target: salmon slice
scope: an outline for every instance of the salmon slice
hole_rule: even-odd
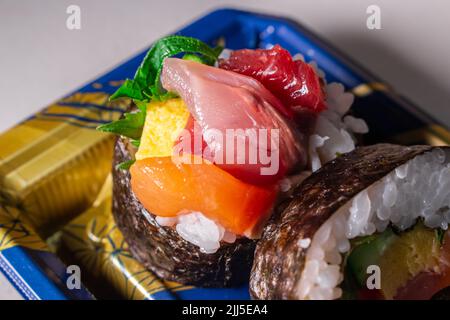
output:
[[[148,158],[136,161],[130,168],[132,190],[146,209],[153,214],[164,217],[171,217],[192,211],[202,212],[208,218],[215,221],[231,232],[251,238],[258,237],[262,226],[269,216],[277,194],[277,186],[257,186],[245,183],[237,179],[230,174],[213,164],[204,162],[200,164],[193,163],[189,164],[177,162],[171,157],[159,157],[157,158]],[[197,161],[202,158],[193,156],[190,160]]]

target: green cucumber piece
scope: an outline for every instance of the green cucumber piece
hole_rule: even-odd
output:
[[[353,242],[354,247],[347,259],[346,263],[346,267],[351,274],[352,274],[359,285],[364,287],[368,275],[367,272],[367,267],[371,265],[378,265],[381,257],[388,246],[398,237],[391,228],[387,228],[383,233],[355,239],[354,244]]]

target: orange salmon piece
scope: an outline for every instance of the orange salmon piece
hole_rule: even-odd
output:
[[[199,211],[231,232],[253,238],[259,236],[260,229],[268,217],[274,204],[278,189],[277,185],[267,186],[258,186],[242,182],[213,164],[205,162],[198,164],[194,162],[186,163],[176,161],[171,157],[159,157],[157,158],[148,158],[136,161],[130,168],[132,190],[145,208],[154,215],[165,217],[172,217],[189,211]]]

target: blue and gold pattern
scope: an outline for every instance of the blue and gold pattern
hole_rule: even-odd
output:
[[[80,265],[82,269],[88,272],[94,272],[97,276],[107,280],[109,285],[125,299],[154,299],[155,295],[168,299],[174,298],[172,292],[189,289],[189,287],[172,282],[163,281],[159,279],[152,273],[148,271],[138,262],[132,256],[122,235],[114,223],[111,212],[112,190],[112,184],[111,177],[108,177],[94,205],[82,215],[74,220],[63,229],[61,240],[64,248],[68,251],[74,262]]]
[[[2,251],[15,246],[20,246],[32,249],[47,251],[48,249],[46,244],[42,240],[31,228],[24,225],[20,219],[21,214],[19,210],[15,208],[0,204],[0,251]]]
[[[125,110],[128,106],[128,103],[118,102],[108,102],[109,95],[103,92],[93,92],[91,93],[76,93],[66,98],[64,98],[42,110],[42,111],[34,115],[31,119],[36,119],[48,121],[64,122],[79,127],[93,129],[102,124],[108,123],[117,119]]]
[[[45,237],[57,230],[60,226],[85,210],[91,204],[110,170],[114,137],[108,134],[96,131],[95,128],[99,125],[119,118],[124,110],[130,105],[130,101],[124,100],[109,102],[109,93],[98,91],[85,91],[75,93],[58,101],[9,130],[0,136],[0,197],[1,201],[20,210],[39,234]]]
[[[50,252],[47,245],[29,226],[22,222],[22,215],[20,211],[14,208],[0,203],[0,270],[22,296],[24,298],[29,300],[50,299],[93,299],[90,293],[86,291],[84,287],[73,291],[69,290],[66,285],[66,267],[54,254]]]

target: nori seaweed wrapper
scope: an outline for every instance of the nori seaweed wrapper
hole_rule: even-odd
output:
[[[220,247],[216,253],[208,254],[201,252],[199,248],[180,237],[173,228],[160,226],[156,221],[156,216],[146,210],[135,196],[131,188],[129,171],[118,169],[116,164],[133,159],[131,147],[125,139],[119,138],[115,145],[113,169],[113,214],[117,225],[129,246],[134,257],[138,260],[148,269],[152,271],[161,278],[185,284],[207,287],[224,287],[235,286],[248,281],[255,247],[255,241],[245,238],[239,238],[232,244],[222,242]]]
[[[307,249],[302,248],[299,243],[300,239],[312,238],[321,225],[330,218],[332,214],[357,194],[385,176],[394,169],[421,154],[431,150],[432,146],[404,146],[388,144],[379,144],[370,146],[360,147],[353,151],[343,155],[328,163],[305,180],[294,192],[294,197],[282,212],[273,215],[265,229],[262,238],[257,245],[250,281],[250,292],[252,297],[256,299],[297,299],[296,291],[304,266]]]

